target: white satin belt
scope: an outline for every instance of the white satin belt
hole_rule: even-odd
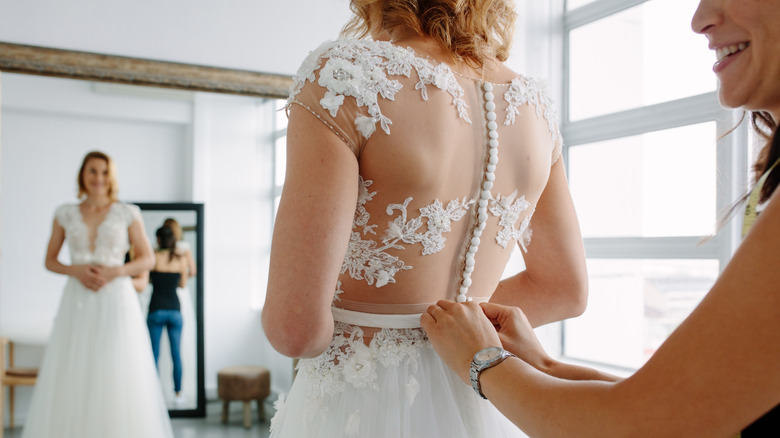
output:
[[[407,314],[378,314],[353,311],[340,308],[332,307],[331,309],[335,321],[346,323],[352,325],[365,327],[382,328],[408,329],[413,328],[420,328],[420,318],[423,313]]]

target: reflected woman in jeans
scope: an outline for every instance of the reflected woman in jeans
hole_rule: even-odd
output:
[[[177,288],[186,286],[188,268],[187,259],[176,249],[176,236],[170,227],[164,226],[155,231],[158,242],[158,248],[155,253],[156,264],[154,268],[150,273],[150,281],[152,285],[152,291],[147,319],[147,324],[150,335],[156,364],[159,358],[161,331],[165,327],[168,334],[173,365],[174,390],[176,394],[176,404],[185,402],[181,396],[182,382],[182,363],[180,353],[182,326],[181,306],[177,294]]]

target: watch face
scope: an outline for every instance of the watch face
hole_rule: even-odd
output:
[[[475,356],[475,359],[481,362],[488,362],[499,357],[501,353],[502,349],[498,347],[490,347],[479,351]]]

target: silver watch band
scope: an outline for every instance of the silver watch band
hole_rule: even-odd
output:
[[[469,374],[472,387],[479,396],[484,399],[488,399],[481,390],[480,377],[482,372],[501,363],[509,357],[516,357],[515,355],[505,350],[498,347],[488,347],[475,354],[470,366]],[[486,360],[480,360],[478,357],[483,353],[492,350],[496,356]]]

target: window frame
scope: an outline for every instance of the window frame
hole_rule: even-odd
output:
[[[748,190],[748,136],[746,123],[739,124],[743,111],[727,110],[720,107],[715,91],[570,122],[570,36],[572,30],[643,4],[649,0],[597,0],[568,11],[564,0],[560,33],[556,39],[561,43],[561,130],[564,141],[562,153],[568,176],[569,170],[569,151],[571,147],[708,122],[716,122],[716,131],[720,136],[716,144],[716,211],[719,216]],[[637,237],[592,237],[583,239],[587,259],[718,259],[720,272],[724,269],[740,242],[740,220],[731,220],[712,237],[702,236]],[[634,370],[602,362],[588,361],[566,355],[565,320],[560,327],[560,356],[566,359],[626,372]]]

